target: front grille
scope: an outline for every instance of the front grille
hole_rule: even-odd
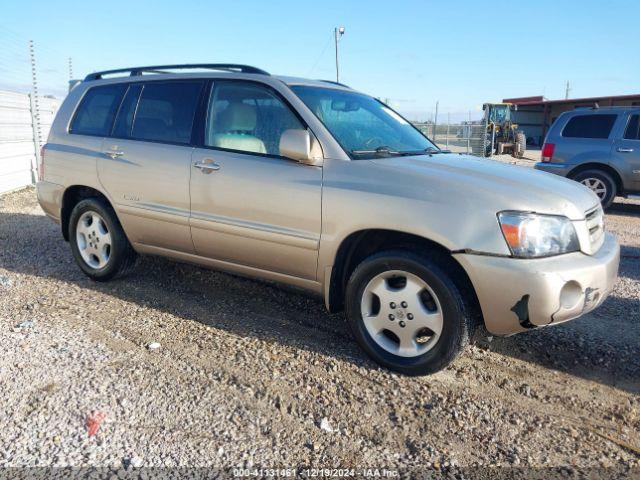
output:
[[[593,253],[597,252],[604,242],[604,214],[602,208],[599,206],[587,212],[585,216],[586,220],[586,224],[589,232],[589,237],[592,254]]]

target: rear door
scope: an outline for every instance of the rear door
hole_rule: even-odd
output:
[[[637,192],[640,191],[640,110],[625,113],[623,127],[614,142],[611,155],[612,159],[612,165],[622,174],[625,190]]]
[[[92,183],[95,179],[96,165],[102,155],[102,145],[105,137],[109,135],[120,104],[127,87],[123,84],[109,84],[91,87],[82,94],[82,98],[72,117],[68,130],[66,125],[61,125],[64,115],[57,116],[47,146],[47,181],[63,185],[71,185],[80,178],[91,187],[100,187]],[[73,96],[78,95],[79,91],[72,91],[69,99],[73,102]],[[63,108],[68,108],[68,101],[64,102]]]
[[[120,108],[110,137],[105,139],[102,147],[103,153],[98,164],[98,173],[101,182],[111,196],[130,241],[138,244],[189,253],[193,252],[189,223],[190,206],[189,183],[191,170],[192,138],[195,111],[199,101],[203,85],[202,81],[150,81],[130,84]]]

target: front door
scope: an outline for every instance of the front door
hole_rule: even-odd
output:
[[[321,225],[322,168],[304,165],[280,155],[279,146],[280,137],[287,128],[307,128],[279,95],[268,87],[254,82],[236,81],[216,81],[212,88],[207,109],[203,146],[194,150],[192,157],[191,182],[191,229],[194,246],[198,255],[254,268],[316,281],[317,262]]]
[[[189,189],[192,150],[191,141],[195,112],[204,82],[196,81],[149,81],[142,84],[131,84],[120,108],[111,136],[105,139],[102,146],[103,154],[98,164],[99,179],[111,196],[130,241],[134,243],[193,254],[189,223],[190,200]]]

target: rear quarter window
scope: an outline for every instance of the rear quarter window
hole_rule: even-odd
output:
[[[94,87],[88,90],[83,97],[77,109],[71,124],[69,131],[74,134],[94,135],[105,136],[109,134],[118,108],[127,85],[123,84]]]
[[[627,126],[625,130],[624,138],[631,140],[640,140],[640,114],[633,114],[629,119]]]
[[[594,114],[590,115],[578,115],[571,118],[567,123],[562,132],[562,137],[577,138],[581,138],[604,139],[608,138],[611,132],[613,126],[617,118],[615,114]]]

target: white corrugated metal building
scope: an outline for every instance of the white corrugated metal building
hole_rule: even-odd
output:
[[[38,102],[39,118],[39,129],[32,124],[31,98],[28,94],[0,91],[0,193],[18,189],[31,184],[35,181],[37,164],[37,152],[46,139],[52,122],[59,105],[58,99],[47,97],[40,97]],[[39,131],[40,141],[34,139],[34,133]]]

